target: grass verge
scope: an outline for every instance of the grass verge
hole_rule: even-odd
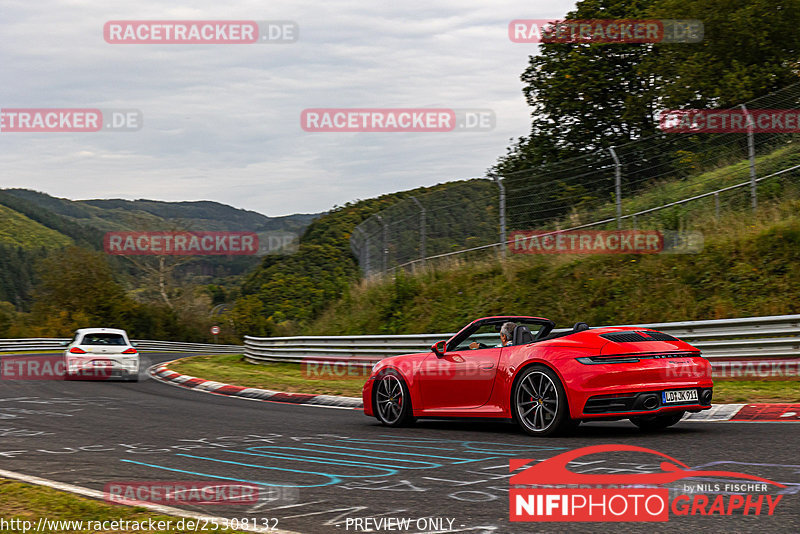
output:
[[[177,524],[182,518],[157,514],[141,507],[132,507],[109,504],[45,487],[0,478],[0,516],[6,522],[0,529],[0,533],[19,533],[27,529],[31,531],[36,528],[41,517],[51,522],[41,531],[64,533],[121,533],[135,532],[139,534],[146,533],[182,533],[195,532],[195,528],[178,528]],[[151,520],[157,525],[160,520],[164,522],[160,526],[170,526],[165,529],[136,528],[134,521],[140,526],[149,525]],[[211,529],[210,523],[204,532],[227,533],[236,533],[241,532],[224,529]],[[116,526],[129,528],[112,528],[112,521],[124,522],[129,521],[127,525],[118,522]],[[54,520],[74,523],[53,524]],[[186,527],[188,521],[198,521],[186,519],[182,525]],[[83,522],[79,526],[75,522]]]
[[[722,380],[715,380],[714,387],[714,403],[740,403],[763,402],[769,403],[800,402],[800,380],[764,381]]]
[[[304,368],[301,364],[283,363],[274,363],[259,365],[246,362],[241,355],[206,355],[184,358],[168,366],[174,371],[200,378],[238,385],[286,392],[337,395],[353,397],[360,397],[362,388],[367,376],[339,377],[324,376],[322,372],[328,368]]]
[[[329,379],[316,376],[311,370],[304,371],[300,364],[282,363],[256,365],[245,362],[240,355],[215,355],[213,356],[196,356],[183,359],[169,366],[175,371],[200,378],[244,386],[290,392],[338,395],[358,397],[366,377],[352,377]],[[766,402],[800,402],[800,380],[768,381],[715,380],[714,403]]]

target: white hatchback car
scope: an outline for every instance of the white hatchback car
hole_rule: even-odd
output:
[[[67,343],[64,355],[66,366],[65,379],[100,380],[118,378],[130,381],[138,381],[140,361],[139,353],[129,339],[125,330],[108,328],[83,328],[76,331],[72,340]]]

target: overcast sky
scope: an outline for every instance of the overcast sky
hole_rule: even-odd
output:
[[[349,201],[461,178],[481,176],[507,148],[510,139],[527,134],[530,120],[519,77],[539,45],[511,43],[507,34],[509,20],[559,17],[574,8],[574,1],[478,0],[380,2],[320,0],[214,2],[77,0],[61,1],[0,0],[0,64],[2,68],[0,108],[137,108],[144,114],[144,127],[138,132],[52,133],[0,133],[1,187],[25,187],[68,198],[145,198],[163,200],[213,200],[273,216],[301,212],[320,212]],[[110,20],[292,20],[300,26],[298,42],[279,45],[113,45],[103,41],[103,24]],[[300,112],[310,108],[489,108],[497,114],[493,131],[422,133],[306,133],[300,126]]]

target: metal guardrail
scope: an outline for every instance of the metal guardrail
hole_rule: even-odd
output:
[[[730,319],[627,325],[663,331],[690,343],[701,350],[708,359],[723,359],[800,358],[800,315],[784,315]],[[352,365],[371,365],[383,358],[394,355],[429,351],[431,345],[437,341],[450,338],[452,333],[441,334],[342,336],[308,336],[264,338],[245,336],[245,358],[252,363],[279,362],[299,363],[308,362],[346,363]],[[557,333],[568,329],[557,329]]]
[[[242,354],[245,347],[238,345],[208,344],[150,340],[131,340],[140,351],[189,352],[208,352]],[[68,342],[71,338],[16,338],[14,339],[0,339],[0,352],[51,351],[60,351],[64,349],[64,342]]]

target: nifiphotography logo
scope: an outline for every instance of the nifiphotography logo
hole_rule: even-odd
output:
[[[770,486],[785,489],[785,485],[752,475],[730,471],[696,470],[669,456],[654,450],[636,446],[611,444],[585,447],[566,452],[532,465],[512,476],[509,481],[511,488],[509,494],[510,520],[517,522],[668,522],[671,515],[680,516],[694,515],[711,516],[745,515],[750,516],[773,515],[783,495],[765,494]],[[661,472],[625,474],[598,474],[576,473],[567,468],[568,464],[588,455],[620,452],[653,454],[661,458]],[[744,479],[749,482],[734,481],[714,484],[704,483],[679,488],[679,494],[670,500],[670,483],[695,477]],[[510,471],[513,472],[536,460],[514,459],[510,461]],[[701,493],[721,490],[727,492],[711,496]]]

